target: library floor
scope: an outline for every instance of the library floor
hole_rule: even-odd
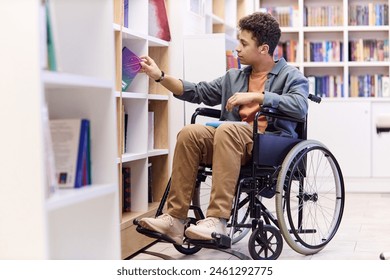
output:
[[[335,237],[323,250],[316,254],[307,256],[301,255],[289,248],[288,244],[284,242],[282,252],[278,260],[379,260],[380,253],[390,251],[390,193],[383,194],[377,193],[347,193],[346,196],[344,213],[341,225]],[[202,249],[196,254],[187,256],[180,253],[170,244],[159,242],[148,248],[147,251],[157,252],[179,260],[204,260],[211,259],[224,260],[237,258],[224,252],[210,249]],[[249,256],[247,245],[250,233],[244,239],[231,247],[236,250]],[[159,259],[159,258],[145,253],[141,253],[131,258],[140,260]],[[202,195],[202,200],[208,201],[207,195]]]

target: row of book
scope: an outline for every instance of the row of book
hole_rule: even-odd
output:
[[[343,82],[343,77],[340,75],[325,75],[323,76],[308,76],[309,86],[309,93],[314,94],[321,97],[327,97],[331,98],[338,97],[344,97]]]
[[[387,39],[379,40],[381,39],[357,39],[349,41],[348,56],[349,61],[389,61],[389,40]],[[311,41],[305,40],[304,45],[304,61],[311,62],[339,62],[343,61],[343,42],[338,40],[330,41],[325,40],[323,41]]]
[[[132,192],[131,175],[131,167],[127,166],[123,166],[125,167],[122,167],[122,212],[131,212],[131,208],[132,204],[131,202],[132,196],[131,197]],[[154,202],[153,196],[152,185],[152,163],[148,163],[148,203],[150,203]]]
[[[349,41],[349,61],[389,61],[389,40],[387,39],[382,40],[372,39],[358,39]]]
[[[299,10],[297,6],[278,6],[276,7],[262,7],[261,11],[270,13],[273,17],[277,19],[281,27],[290,27],[299,26]]]
[[[390,79],[388,75],[376,74],[375,75],[368,74],[364,75],[349,75],[349,90],[348,97],[390,97]],[[329,98],[335,98],[346,97],[344,91],[344,83],[342,75],[324,75],[322,76],[308,76],[309,86],[309,92],[318,96]]]
[[[338,4],[327,4],[329,5],[315,6],[304,6],[304,26],[343,26],[343,14],[342,5]]]
[[[375,75],[365,74],[367,75],[351,75],[349,83],[350,83],[350,89],[349,96],[352,97],[390,97],[390,80],[389,76],[377,74]]]
[[[370,2],[366,4],[353,4],[349,5],[349,11],[348,9],[349,19],[349,25],[354,26],[354,25],[383,26],[389,24],[389,8],[388,4]]]
[[[330,41],[326,40],[320,41],[314,42],[316,41],[312,41],[304,40],[304,61],[311,62],[338,62],[343,61],[343,42],[338,40]]]
[[[240,69],[241,67],[240,61],[237,56],[236,56],[234,51],[230,50],[227,50],[226,53],[226,70],[233,69]]]
[[[287,62],[296,62],[297,60],[297,55],[298,41],[296,40],[291,39],[291,40],[284,41],[280,41],[275,49],[273,56],[276,61],[282,57],[284,57],[285,58]]]
[[[350,4],[348,12],[349,17],[348,22],[351,26],[359,25],[380,26],[389,25],[389,4],[368,2],[368,4]],[[306,5],[304,8],[304,26],[343,26],[343,10],[342,3],[336,4],[331,3],[326,5]],[[299,26],[299,14],[297,6],[279,6],[277,7],[264,7],[262,10],[270,13],[277,19],[282,27],[290,27]]]

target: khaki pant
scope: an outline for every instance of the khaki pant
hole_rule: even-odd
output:
[[[239,125],[230,123],[221,125],[217,128],[196,124],[187,125],[178,134],[173,160],[171,183],[171,187],[167,202],[167,212],[171,215],[177,218],[183,219],[187,218],[188,211],[195,185],[199,164],[212,164],[212,185],[209,204],[206,216],[229,219],[236,187],[241,165],[245,164],[250,160],[253,144],[253,127],[250,125]]]

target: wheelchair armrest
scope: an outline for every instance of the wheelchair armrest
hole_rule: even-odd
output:
[[[191,124],[194,124],[197,116],[203,116],[215,118],[219,119],[221,115],[221,110],[217,109],[208,108],[202,107],[200,107],[196,109],[191,118]]]
[[[314,94],[309,94],[308,99],[316,103],[320,103],[322,99],[321,97],[313,95]]]
[[[270,107],[264,106],[263,105],[257,113],[255,118],[256,120],[261,116],[259,115],[263,115],[280,119],[287,120],[299,123],[305,122],[305,119],[298,119],[287,115],[283,113],[277,109]]]
[[[260,115],[263,115],[280,119],[292,121],[298,123],[302,123],[306,121],[306,119],[298,119],[287,115],[277,109],[271,107],[263,106],[262,106],[259,111],[256,115],[255,119],[257,120]],[[321,97],[310,94],[309,93],[308,98],[308,99],[316,103],[320,103],[322,99],[321,98]]]

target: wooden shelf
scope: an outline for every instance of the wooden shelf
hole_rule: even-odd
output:
[[[149,20],[149,14],[148,1],[129,1],[129,27],[120,26],[115,28],[120,31],[116,41],[116,60],[118,61],[116,69],[117,78],[115,95],[117,99],[118,133],[120,141],[118,151],[123,145],[125,133],[123,115],[128,114],[126,153],[119,153],[117,162],[120,185],[122,186],[122,167],[130,168],[131,184],[131,212],[122,212],[122,204],[120,208],[121,216],[121,230],[122,258],[125,258],[151,243],[153,240],[137,233],[132,221],[136,218],[154,215],[159,202],[148,204],[148,163],[152,163],[153,172],[152,189],[154,198],[158,201],[161,196],[158,196],[164,189],[167,182],[168,172],[168,157],[169,153],[168,136],[168,112],[169,92],[159,84],[152,81],[145,73],[138,73],[125,93],[121,91],[121,51],[123,46],[129,47],[137,56],[150,55],[163,70],[169,72],[169,55],[168,50],[170,42],[161,39],[148,34],[147,28]],[[148,115],[150,111],[155,112],[154,135],[149,135],[148,128],[149,128]],[[154,138],[154,149],[148,151],[148,144],[150,136]],[[124,10],[115,12],[115,14],[124,14]],[[121,187],[119,191],[122,195],[123,191]],[[118,8],[123,9],[123,4]]]

